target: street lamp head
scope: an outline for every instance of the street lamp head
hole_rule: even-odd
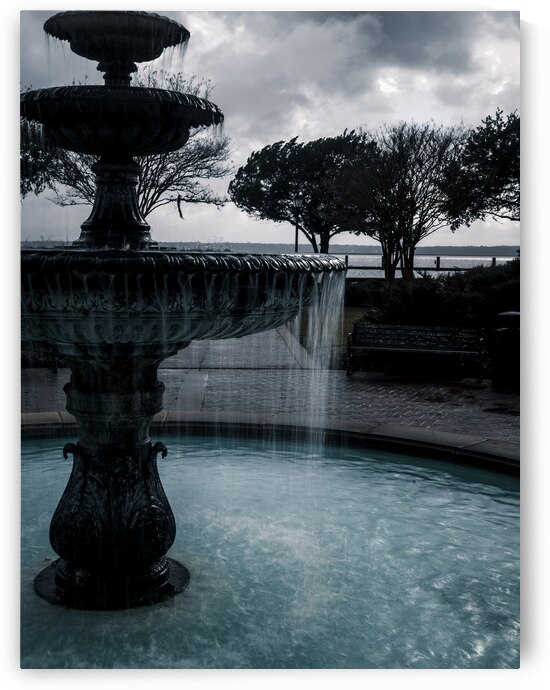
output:
[[[297,210],[301,208],[303,203],[303,200],[300,195],[292,199],[291,203],[295,210]]]

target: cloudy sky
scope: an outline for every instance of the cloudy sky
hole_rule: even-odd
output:
[[[363,126],[374,129],[385,123],[434,120],[437,124],[475,126],[499,107],[508,113],[520,108],[520,35],[519,12],[486,10],[482,10],[426,12],[414,11],[296,11],[261,12],[239,11],[194,12],[162,12],[189,28],[191,38],[184,62],[172,65],[189,76],[194,75],[211,80],[215,87],[211,98],[225,113],[225,133],[231,138],[234,165],[242,165],[253,150],[296,136],[305,141]],[[187,207],[183,223],[173,208],[163,208],[148,217],[155,239],[162,240],[238,242],[242,241],[293,242],[292,226],[255,221],[229,203],[222,211],[209,206]],[[68,47],[46,39],[42,27],[51,12],[34,10],[21,13],[21,85],[34,88],[66,84],[86,77],[89,83],[103,83],[95,64],[71,55]],[[27,197],[22,208],[22,238],[49,237],[75,239],[90,207],[60,209],[44,198]],[[423,244],[519,244],[519,224],[489,222],[456,231],[442,230],[425,240]],[[335,241],[358,243],[360,239],[343,234]]]

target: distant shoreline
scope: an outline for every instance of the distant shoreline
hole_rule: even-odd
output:
[[[180,251],[230,252],[237,253],[262,253],[267,254],[294,253],[294,245],[283,243],[258,243],[192,242],[159,242],[160,249],[172,249]],[[435,245],[418,247],[415,253],[419,256],[425,255],[444,256],[509,257],[516,257],[520,248],[519,245],[445,246]],[[332,244],[330,248],[329,254],[344,255],[382,255],[380,246],[341,244]],[[21,241],[21,248],[25,249],[44,248],[59,248],[67,246],[62,240],[52,240],[38,241]],[[299,244],[299,253],[312,254],[311,245]]]

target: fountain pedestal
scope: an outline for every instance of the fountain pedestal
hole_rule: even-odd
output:
[[[158,247],[158,243],[151,239],[149,226],[142,216],[139,208],[136,188],[141,170],[140,165],[131,159],[119,161],[102,160],[93,166],[97,190],[91,215],[81,226],[82,232],[80,238],[74,242],[75,246],[94,248],[117,248],[142,249]]]
[[[65,387],[68,409],[81,424],[81,436],[77,444],[69,443],[63,449],[64,457],[73,456],[73,469],[67,485],[51,521],[50,530],[51,545],[60,558],[36,577],[35,586],[37,593],[53,603],[85,609],[116,609],[155,603],[182,590],[190,580],[187,568],[165,555],[175,539],[175,520],[160,480],[157,467],[157,456],[167,457],[167,450],[163,443],[152,443],[149,437],[149,425],[154,415],[161,409],[164,385],[157,380],[157,362],[139,358],[114,358],[95,362],[71,361],[72,379]]]

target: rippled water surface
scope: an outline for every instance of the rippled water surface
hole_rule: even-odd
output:
[[[56,557],[48,543],[49,522],[70,473],[70,463],[62,460],[63,439],[24,442],[22,473],[22,590],[21,663],[26,668],[383,668],[516,667],[519,663],[519,488],[515,478],[383,453],[341,449],[314,454],[298,447],[258,448],[258,444],[225,440],[166,440],[171,453],[160,465],[161,478],[177,520],[178,534],[169,555],[184,563],[191,572],[191,582],[185,593],[153,607],[114,612],[82,612],[58,608],[36,597],[31,586],[35,575]]]

